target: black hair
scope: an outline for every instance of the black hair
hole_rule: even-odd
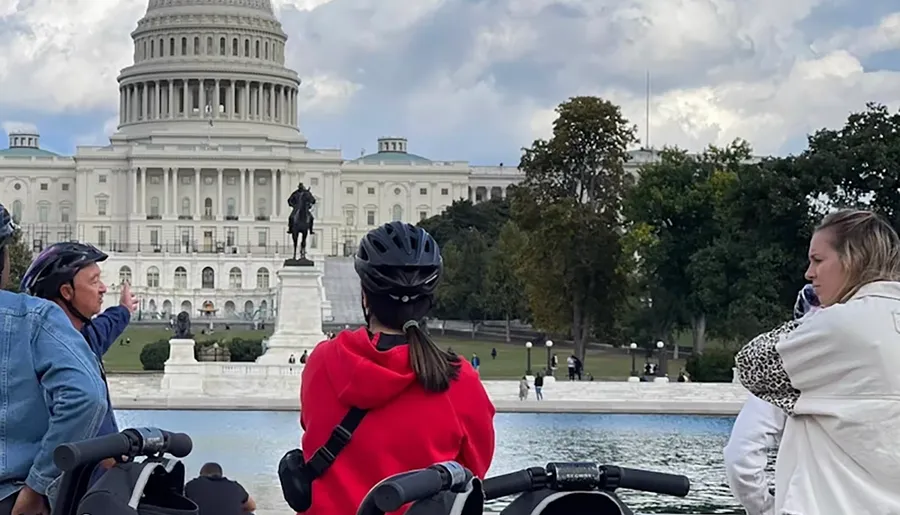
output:
[[[455,354],[441,350],[425,331],[418,324],[431,310],[434,300],[433,295],[422,295],[404,302],[394,299],[387,295],[379,295],[365,292],[369,314],[388,329],[404,331],[409,349],[410,365],[422,387],[427,391],[437,393],[443,392],[449,389],[451,381],[458,379],[462,360]]]
[[[209,462],[204,464],[201,468],[199,473],[201,476],[212,477],[223,477],[223,472],[222,467],[217,463],[213,462]]]

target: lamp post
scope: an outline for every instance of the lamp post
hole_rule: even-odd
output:
[[[551,376],[553,371],[552,368],[552,363],[551,350],[553,346],[553,340],[546,340],[545,344],[547,351],[547,374]]]
[[[662,378],[665,374],[663,363],[665,358],[664,354],[665,352],[664,348],[666,344],[662,341],[656,341],[656,347],[658,351],[658,355],[657,376]]]
[[[632,342],[629,346],[631,357],[631,376],[638,376],[638,373],[636,369],[636,351],[638,347],[637,343]]]
[[[526,375],[532,375],[532,352],[533,342],[529,341],[525,343],[527,360]]]

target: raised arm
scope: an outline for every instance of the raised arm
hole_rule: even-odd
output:
[[[91,321],[91,325],[85,328],[85,331],[95,331],[96,337],[96,352],[101,356],[105,354],[116,340],[126,329],[130,321],[131,314],[129,310],[122,305],[110,307]],[[86,334],[85,338],[90,338]]]
[[[48,302],[41,313],[41,319],[35,322],[37,328],[31,341],[34,360],[35,373],[50,400],[48,428],[42,440],[40,449],[25,482],[27,486],[45,496],[47,488],[60,474],[53,461],[53,452],[58,445],[91,438],[95,436],[107,411],[106,387],[101,377],[97,358],[86,343],[83,337],[73,326],[60,307]]]

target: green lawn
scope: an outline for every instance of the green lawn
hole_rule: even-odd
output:
[[[476,352],[481,359],[480,375],[486,379],[509,379],[521,377],[526,367],[526,350],[522,344],[510,344],[443,337],[434,338],[442,348],[450,347],[457,353],[469,359]],[[119,345],[118,341],[110,349],[104,358],[104,362],[109,372],[126,372],[142,370],[139,356],[144,345],[158,340],[171,338],[171,332],[164,329],[152,329],[137,327],[129,327],[120,339],[130,338],[131,342],[128,346]],[[598,379],[622,379],[629,375],[631,367],[631,358],[625,353],[590,349],[587,354],[584,369]],[[259,331],[240,330],[218,331],[212,335],[195,334],[197,341],[220,341],[237,337],[245,339],[261,339],[271,334],[270,330]],[[533,348],[532,353],[532,366],[535,371],[546,363],[546,348]],[[556,349],[561,369],[557,371],[558,378],[566,375],[565,360],[572,350],[565,348]],[[683,366],[683,360],[669,360],[669,375],[675,375]],[[498,350],[497,359],[492,359],[490,355],[492,347]],[[644,357],[640,354],[637,358],[637,367],[641,367]]]

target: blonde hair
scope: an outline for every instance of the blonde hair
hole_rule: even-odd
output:
[[[864,210],[846,209],[826,215],[815,232],[828,231],[832,246],[838,254],[847,278],[837,298],[840,303],[846,302],[864,285],[877,281],[900,281],[900,237],[891,225],[883,218],[871,211]]]

